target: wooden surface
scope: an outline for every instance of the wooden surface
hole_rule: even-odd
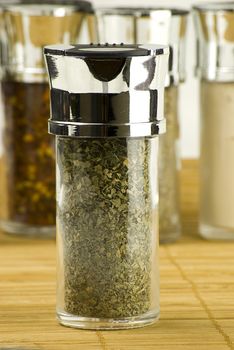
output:
[[[55,318],[55,242],[50,241],[19,239],[0,234],[0,349],[9,349],[12,345],[13,349],[80,350],[154,350],[185,350],[189,349],[210,350],[219,350],[234,349],[234,243],[216,242],[208,242],[199,238],[197,234],[197,163],[193,161],[184,161],[182,174],[183,186],[182,190],[183,238],[175,244],[161,246],[160,250],[161,260],[161,319],[155,325],[140,329],[124,331],[84,331],[62,327],[57,322]]]

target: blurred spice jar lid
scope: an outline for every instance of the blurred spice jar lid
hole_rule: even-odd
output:
[[[20,2],[4,4],[2,7],[2,18],[4,25],[1,36],[2,56],[2,63],[4,70],[4,74],[13,75],[15,80],[24,81],[42,81],[47,80],[47,76],[43,56],[43,48],[45,45],[79,43],[80,37],[81,27],[86,15],[92,14],[92,7],[91,3],[84,1],[67,1],[55,0],[35,2],[29,0]]]
[[[193,8],[193,14],[197,39],[197,53],[196,74],[204,79],[212,81],[224,81],[222,82],[234,81],[234,2],[220,2],[216,3],[209,3],[194,5]]]
[[[187,16],[189,12],[187,10],[178,8],[164,8],[152,7],[148,8],[142,7],[121,7],[117,8],[96,8],[99,39],[100,42],[123,42],[127,44],[147,44],[170,45],[169,72],[167,79],[168,81],[167,85],[178,85],[179,82],[185,80],[185,65],[186,57],[185,53],[186,38]]]

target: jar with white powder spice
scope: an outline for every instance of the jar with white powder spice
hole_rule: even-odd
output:
[[[102,42],[122,42],[130,44],[135,44],[139,43],[150,44],[170,45],[170,50],[169,67],[165,92],[165,99],[164,108],[167,125],[167,132],[160,137],[159,146],[159,220],[160,244],[177,240],[181,234],[181,221],[179,204],[180,192],[180,184],[179,179],[180,163],[179,140],[180,136],[179,113],[179,84],[185,80],[185,58],[187,17],[188,11],[182,9],[170,8],[160,8],[154,7],[146,8],[126,7],[124,8],[99,8],[97,11],[97,19],[99,39]]]
[[[234,127],[234,3],[212,3],[194,6],[194,17],[197,35],[198,60],[197,65],[197,74],[200,79],[201,130],[200,193],[200,232],[201,236],[207,239],[234,239]]]

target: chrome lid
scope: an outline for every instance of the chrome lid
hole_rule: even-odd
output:
[[[201,11],[201,12],[214,11],[214,12],[222,10],[230,12],[232,12],[234,11],[234,7],[233,9],[234,2],[229,2],[221,1],[219,2],[211,2],[200,4],[194,5],[193,7],[194,11],[195,9]]]
[[[62,17],[65,15],[74,13],[74,11],[78,11],[87,12],[91,11],[92,9],[91,3],[81,0],[67,0],[69,1],[61,0],[52,0],[46,1],[36,2],[32,0],[22,1],[18,0],[18,1],[7,2],[3,3],[3,9],[11,11],[9,12],[19,13],[30,16],[51,16],[53,15],[57,17]]]
[[[166,8],[150,8],[129,7],[125,8],[96,8],[99,39],[102,43],[107,42],[123,42],[129,44],[135,44],[140,43],[166,45],[170,45],[171,54],[169,60],[169,73],[167,77],[167,86],[172,84],[177,85],[181,81],[185,81],[185,46],[187,19],[188,11],[182,9]]]
[[[2,42],[4,53],[3,64],[3,71],[4,75],[12,77],[14,80],[28,82],[38,82],[47,80],[47,76],[43,56],[43,46],[51,44],[62,43],[66,44],[78,41],[82,22],[85,16],[85,10],[90,11],[90,4],[83,1],[56,2],[52,0],[49,2],[32,3],[29,1],[18,4],[13,4],[5,5],[3,11],[3,19],[5,26],[5,34],[2,38]]]
[[[196,74],[204,79],[211,81],[229,82],[234,81],[234,2],[222,2],[218,3],[210,3],[193,6],[193,14],[197,38],[197,53]]]
[[[165,132],[164,107],[164,87],[168,64],[169,47],[158,46],[120,45],[99,44],[95,45],[86,45],[67,46],[59,45],[45,47],[44,51],[49,77],[51,93],[51,116],[49,122],[49,132],[56,135],[76,137],[129,137],[152,136]]]

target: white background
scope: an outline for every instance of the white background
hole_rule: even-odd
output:
[[[180,108],[181,130],[181,151],[183,158],[195,158],[199,156],[199,84],[196,78],[194,78],[195,56],[196,58],[195,41],[193,23],[191,15],[188,22],[187,39],[187,79],[180,89]],[[188,9],[195,2],[191,0],[153,0],[155,1],[147,0],[106,0],[93,0],[94,5],[101,6],[162,6],[183,7]],[[199,0],[195,3],[202,3],[210,0]],[[222,3],[222,0],[218,1]]]

